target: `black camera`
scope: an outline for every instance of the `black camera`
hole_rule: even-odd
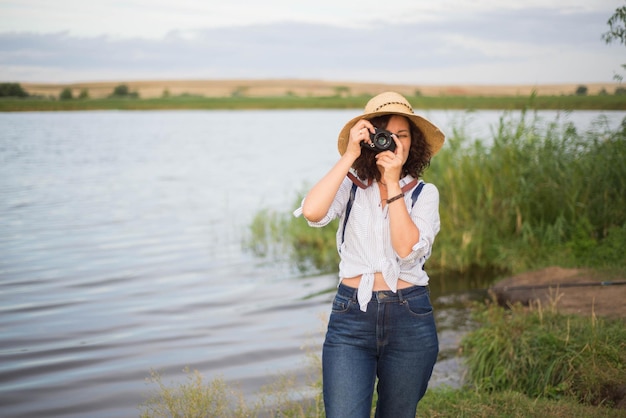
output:
[[[388,150],[393,152],[396,148],[396,144],[392,136],[393,134],[385,129],[379,128],[375,128],[375,132],[373,133],[370,132],[370,136],[371,144],[367,143],[364,141],[361,142],[361,146],[366,149],[379,153]]]

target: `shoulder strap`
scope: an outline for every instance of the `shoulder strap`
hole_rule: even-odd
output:
[[[342,234],[342,238],[341,242],[344,243],[345,231],[349,215],[355,198],[357,186],[357,184],[353,182],[351,189],[349,198],[346,209],[346,213],[344,218]]]
[[[425,184],[424,182],[419,182],[419,183],[412,193],[411,198],[412,200],[411,209],[413,208]]]

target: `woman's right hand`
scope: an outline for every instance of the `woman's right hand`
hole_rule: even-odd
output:
[[[350,135],[348,143],[346,150],[346,154],[352,155],[355,159],[359,157],[361,153],[361,142],[371,143],[370,137],[370,133],[374,133],[375,129],[371,122],[365,119],[360,119],[350,130]]]

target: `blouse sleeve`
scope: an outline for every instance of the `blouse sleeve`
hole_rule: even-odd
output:
[[[307,221],[311,227],[322,227],[327,225],[333,220],[342,216],[346,208],[351,188],[353,183],[347,176],[340,186],[327,213],[320,221],[316,222]],[[300,207],[296,209],[293,213],[294,216],[298,217],[302,215],[302,207],[306,199],[306,195],[302,201]]]

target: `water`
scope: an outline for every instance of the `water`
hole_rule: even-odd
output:
[[[343,123],[359,112],[354,110],[294,111],[115,111],[0,114],[0,413],[3,417],[91,417],[136,416],[151,387],[144,382],[153,369],[163,374],[165,383],[184,380],[184,367],[200,371],[207,380],[220,377],[251,394],[279,372],[301,373],[307,366],[306,353],[319,351],[336,277],[332,275],[301,277],[287,264],[256,258],[241,247],[253,215],[262,208],[290,211],[298,191],[317,180],[337,160],[336,137]],[[459,383],[457,361],[454,355],[460,336],[471,327],[463,304],[482,283],[471,281],[447,290],[433,285],[442,350],[441,361],[437,364],[432,384]],[[502,112],[455,112],[433,111],[426,114],[445,131],[460,122],[473,136],[485,137]],[[585,129],[597,116],[598,112],[576,112],[566,116]],[[624,113],[605,112],[611,126],[617,126]]]

